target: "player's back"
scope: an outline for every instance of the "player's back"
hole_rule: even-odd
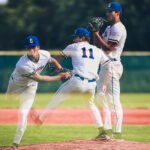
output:
[[[92,45],[87,42],[78,42],[80,43],[76,43],[72,44],[74,50],[73,51],[72,58],[73,72],[78,74],[83,77],[89,79],[97,78],[97,74],[101,58],[101,52],[100,52],[101,50],[96,47],[97,46]]]

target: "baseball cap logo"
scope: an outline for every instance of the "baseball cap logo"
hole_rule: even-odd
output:
[[[30,37],[29,41],[32,45],[33,42],[33,39],[31,38]]]
[[[39,46],[39,44],[38,40],[36,36],[31,36],[33,35],[26,37],[25,42],[25,47],[27,48],[28,47]]]

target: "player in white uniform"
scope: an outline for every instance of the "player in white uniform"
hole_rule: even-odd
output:
[[[114,123],[114,131],[113,138],[121,138],[121,129],[123,116],[123,112],[122,107],[120,101],[120,87],[119,80],[121,77],[123,72],[123,68],[122,64],[120,60],[120,56],[123,50],[127,34],[126,31],[125,27],[120,20],[120,16],[122,9],[121,5],[116,2],[112,2],[108,4],[107,11],[106,16],[107,14],[107,18],[110,23],[110,24],[105,30],[101,37],[98,32],[93,33],[94,38],[94,42],[96,46],[101,47],[108,57],[109,58],[113,61],[112,69],[111,70],[112,74],[112,78],[107,87],[106,94],[105,96],[97,96],[97,100],[102,103],[104,115],[104,129],[106,130],[105,133],[103,129],[102,129],[99,135],[100,138],[105,138],[105,134],[108,133],[108,134],[112,132],[111,129],[112,129],[111,120],[111,112],[113,113]],[[103,67],[101,67],[99,77],[101,78],[98,80],[97,87],[97,91],[98,93],[101,87],[101,84],[105,75],[105,72],[103,71]]]
[[[64,55],[69,56],[72,58],[73,74],[71,78],[63,84],[60,87],[54,95],[48,104],[43,112],[42,112],[39,117],[38,114],[34,113],[33,116],[34,114],[37,118],[33,120],[37,123],[41,123],[45,120],[45,116],[49,115],[50,111],[51,113],[51,108],[52,108],[56,107],[59,103],[69,98],[70,94],[74,92],[79,93],[88,93],[89,95],[88,104],[89,106],[97,126],[98,127],[102,126],[102,121],[100,117],[99,111],[95,105],[94,100],[95,93],[96,81],[98,78],[98,71],[99,65],[105,63],[108,59],[105,55],[102,50],[93,45],[89,44],[89,38],[90,34],[89,34],[88,30],[87,30],[83,28],[77,28],[74,35],[73,34],[74,40],[73,38],[74,43],[67,46],[63,51]],[[108,73],[110,73],[111,63],[107,63],[104,67],[107,75],[106,76],[104,86],[109,80],[110,77],[111,79],[111,74]],[[103,92],[103,86],[99,92],[101,95]]]
[[[50,63],[55,66],[58,70],[62,69],[61,65],[53,58],[51,56],[49,52],[44,50],[40,50],[39,44],[38,40],[36,36],[28,36],[25,41],[25,46],[27,53],[20,58],[16,65],[15,69],[11,75],[7,91],[7,96],[8,98],[12,98],[11,96],[14,94],[19,94],[20,96],[20,106],[18,114],[18,125],[14,139],[13,143],[14,143],[13,149],[17,149],[17,146],[20,142],[26,128],[27,124],[27,116],[32,105],[34,100],[38,84],[38,81],[49,82],[67,78],[69,77],[69,73],[62,73],[56,76],[41,76],[40,73],[47,63]]]

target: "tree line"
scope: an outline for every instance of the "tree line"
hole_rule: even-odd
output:
[[[105,18],[106,18],[105,14],[107,5],[110,0],[9,0],[7,5],[0,5],[0,50],[19,50],[24,49],[24,38],[29,35],[36,35],[39,39],[41,48],[46,49],[62,49],[73,41],[71,36],[76,28],[81,27],[86,27],[90,18],[99,16]],[[150,23],[149,11],[150,5],[150,0],[144,0],[140,1],[138,0],[117,0],[122,5],[123,9],[121,19],[127,30],[127,39],[124,50],[137,51],[150,51],[150,44],[148,44],[149,37],[150,33],[149,27]],[[103,32],[105,26],[104,26],[100,32]]]

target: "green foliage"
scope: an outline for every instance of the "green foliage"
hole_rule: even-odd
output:
[[[88,2],[85,0],[82,1],[78,0],[43,0],[45,1],[39,0],[9,0],[7,6],[0,6],[0,21],[1,19],[0,28],[0,35],[1,33],[0,42],[0,49],[7,50],[19,49],[23,49],[23,42],[26,35],[33,34],[39,36],[41,48],[42,47],[46,49],[51,48],[62,48],[72,41],[70,38],[75,28],[80,27],[86,27],[88,21],[90,17],[105,17],[105,9],[107,4],[110,0],[105,1],[97,0],[88,0]],[[149,14],[150,0],[137,1],[139,0],[128,0],[124,1],[118,0],[118,2],[122,5],[123,9],[122,20],[126,27],[128,32],[128,36],[125,49],[138,50],[147,50],[150,48],[148,42],[149,37],[150,33],[149,27],[150,21]]]

